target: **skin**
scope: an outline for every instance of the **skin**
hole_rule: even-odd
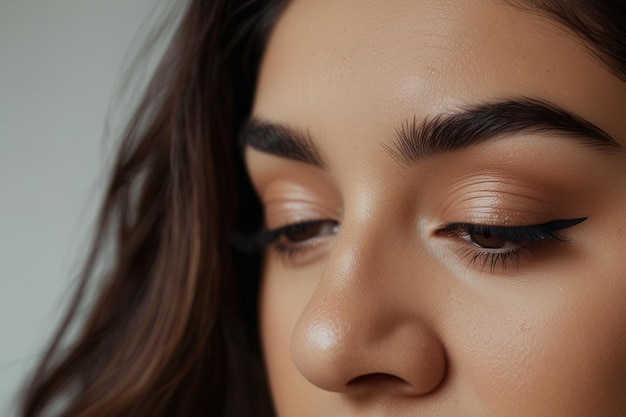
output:
[[[264,208],[268,229],[308,220],[330,219],[339,223],[338,233],[330,228],[294,244],[283,236],[267,249],[260,299],[261,337],[274,400],[279,416],[618,416],[626,414],[626,271],[622,252],[626,244],[626,153],[620,149],[609,152],[595,150],[554,134],[519,133],[403,166],[386,148],[393,147],[396,129],[408,120],[422,120],[479,103],[524,97],[547,101],[592,122],[626,148],[626,85],[595,58],[576,36],[546,17],[497,1],[398,1],[298,0],[291,2],[273,30],[263,61],[252,115],[308,133],[326,164],[322,167],[248,148],[246,154],[249,171]],[[543,240],[524,247],[518,261],[495,265],[470,259],[480,248],[463,236],[441,235],[438,231],[452,222],[506,226],[525,226],[584,217],[586,221],[558,232],[568,241]],[[285,244],[297,249],[291,256],[278,250]]]

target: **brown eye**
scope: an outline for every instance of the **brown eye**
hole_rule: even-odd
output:
[[[283,234],[284,238],[288,240],[291,243],[296,243],[303,242],[307,240],[335,233],[337,232],[338,222],[327,220],[329,221],[320,221],[304,223],[291,226],[289,230],[286,230]]]
[[[506,244],[506,240],[501,237],[486,233],[482,234],[469,234],[470,238],[473,243],[482,248],[489,249],[497,249],[501,248]]]

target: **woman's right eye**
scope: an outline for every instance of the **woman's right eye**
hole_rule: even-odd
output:
[[[339,230],[339,222],[332,219],[321,219],[319,220],[312,220],[295,223],[268,230],[263,230],[252,235],[236,235],[233,239],[234,245],[240,250],[244,252],[256,252],[264,250],[271,245],[271,249],[282,255],[286,255],[288,258],[293,257],[303,251],[316,248],[316,240],[337,234]]]
[[[327,235],[336,234],[338,230],[338,222],[333,220],[319,220],[317,221],[310,221],[293,224],[282,227],[275,230],[274,233],[278,233],[277,240],[279,243],[281,239],[290,243],[301,243],[314,238],[322,237]]]
[[[324,238],[333,236],[337,234],[339,229],[339,224],[336,220],[328,219],[322,219],[291,224],[266,232],[272,245],[270,249],[279,256],[283,257],[286,262],[299,264],[319,252],[320,248],[324,247]]]

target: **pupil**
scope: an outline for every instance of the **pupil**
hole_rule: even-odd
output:
[[[487,234],[472,234],[470,237],[472,242],[478,246],[484,248],[491,249],[495,249],[503,247],[506,242],[507,241],[502,238],[486,233]]]
[[[321,227],[321,223],[316,223],[314,224],[306,225],[299,229],[285,234],[287,239],[292,242],[300,242],[314,237],[318,234]]]

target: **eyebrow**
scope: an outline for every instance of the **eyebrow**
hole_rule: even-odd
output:
[[[257,150],[277,156],[307,163],[322,168],[326,167],[319,150],[315,145],[308,132],[304,132],[285,125],[272,123],[255,118],[252,118],[244,124],[239,136],[239,145],[242,150],[249,146]]]
[[[558,133],[560,138],[573,139],[584,145],[602,152],[612,153],[623,148],[620,144],[607,133],[595,125],[579,116],[544,101],[523,98],[492,103],[479,104],[448,115],[442,115],[419,122],[416,117],[402,124],[396,131],[396,136],[392,146],[384,144],[383,147],[398,161],[408,165],[415,164],[421,160],[445,153],[457,151],[496,138],[505,138],[517,133],[543,134],[548,133]]]
[[[420,121],[415,117],[403,123],[396,131],[395,139],[391,145],[383,144],[383,148],[397,161],[405,165],[412,165],[422,160],[445,153],[457,151],[496,138],[505,138],[517,133],[525,132],[533,134],[554,133],[565,139],[573,139],[584,145],[603,152],[614,153],[623,147],[603,130],[583,118],[549,103],[540,100],[523,98],[475,105],[449,114],[444,114]],[[239,139],[241,150],[248,146],[257,150],[277,156],[304,162],[322,168],[327,167],[320,152],[308,133],[284,125],[261,120],[257,118],[251,118],[242,128]]]

